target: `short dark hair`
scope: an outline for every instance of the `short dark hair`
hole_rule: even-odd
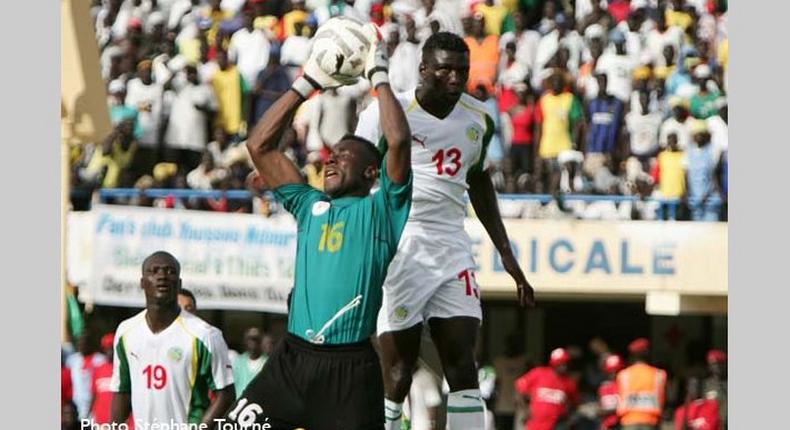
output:
[[[442,50],[461,53],[469,53],[469,48],[465,41],[459,36],[451,32],[441,31],[430,36],[426,41],[422,49],[423,56],[428,53],[438,50]]]
[[[175,263],[177,271],[180,275],[180,262],[173,255],[168,252],[160,250],[153,253],[144,259],[142,266],[143,270],[147,264],[154,258],[159,257],[165,257],[171,259]]]
[[[375,162],[377,167],[381,164],[382,160],[382,155],[376,145],[370,141],[362,137],[352,134],[346,134],[341,138],[339,142],[349,141],[357,143],[363,146]]]
[[[197,307],[197,303],[195,295],[191,291],[187,289],[182,287],[179,291],[178,295],[182,295],[187,297],[191,299],[196,309]]]

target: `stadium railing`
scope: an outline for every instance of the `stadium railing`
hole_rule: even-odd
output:
[[[149,198],[163,198],[170,196],[177,198],[205,198],[218,199],[224,197],[230,200],[249,200],[252,196],[248,190],[202,190],[180,189],[148,189],[121,188],[117,189],[98,189],[98,198],[100,203],[107,203],[109,199],[138,197],[142,194]],[[564,194],[559,197],[565,202],[581,202],[585,203],[608,202],[615,204],[625,203],[648,202],[658,203],[657,212],[658,219],[676,220],[681,201],[677,199],[650,198],[642,198],[637,196]],[[554,196],[547,194],[498,194],[498,198],[502,201],[511,201],[536,202],[544,205],[556,200]],[[73,190],[72,195],[85,193],[85,191]]]

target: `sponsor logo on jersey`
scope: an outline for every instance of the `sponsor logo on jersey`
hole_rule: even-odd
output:
[[[481,130],[477,127],[473,125],[467,128],[466,133],[468,139],[473,142],[477,142],[479,139],[481,134]]]
[[[402,306],[400,306],[396,308],[394,312],[394,316],[396,320],[401,321],[405,320],[409,313],[406,307]]]
[[[171,361],[178,362],[183,358],[183,350],[179,347],[171,347],[167,352],[167,356]]]
[[[325,213],[330,207],[330,203],[325,201],[318,201],[313,204],[312,209],[312,215],[315,216],[319,216]]]
[[[427,140],[427,136],[419,134],[412,134],[412,139],[413,141],[418,143],[424,148],[426,147],[425,143]]]

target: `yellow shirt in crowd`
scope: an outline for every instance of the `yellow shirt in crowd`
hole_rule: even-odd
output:
[[[489,6],[484,3],[479,3],[476,7],[476,12],[480,13],[484,16],[485,29],[486,35],[500,35],[501,33],[503,21],[508,13],[508,9],[504,6],[496,5]]]
[[[574,122],[581,118],[582,112],[580,104],[571,92],[564,92],[557,95],[548,92],[539,99],[537,114],[537,121],[541,123],[541,138],[539,144],[539,156],[545,159],[557,157],[561,152],[572,149],[571,128]]]
[[[246,84],[235,66],[230,65],[226,70],[217,70],[213,76],[211,83],[215,93],[219,108],[216,117],[216,126],[221,127],[229,134],[235,134],[239,132],[242,120],[242,99],[243,93],[247,91]]]
[[[667,9],[665,13],[665,21],[667,26],[676,26],[681,28],[684,32],[693,23],[693,19],[689,13],[682,11],[676,11],[671,9]]]
[[[666,150],[661,152],[657,158],[659,166],[660,177],[659,182],[659,190],[663,198],[681,198],[685,192],[685,171],[683,165],[683,160],[686,154],[682,151],[678,151],[674,152]]]

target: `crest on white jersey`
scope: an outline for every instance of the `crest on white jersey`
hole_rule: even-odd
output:
[[[480,138],[482,134],[482,130],[476,125],[470,125],[466,130],[466,135],[469,140],[473,142],[477,142]]]
[[[315,216],[319,216],[325,213],[330,207],[330,203],[325,201],[318,201],[313,204],[312,209],[312,215]]]

